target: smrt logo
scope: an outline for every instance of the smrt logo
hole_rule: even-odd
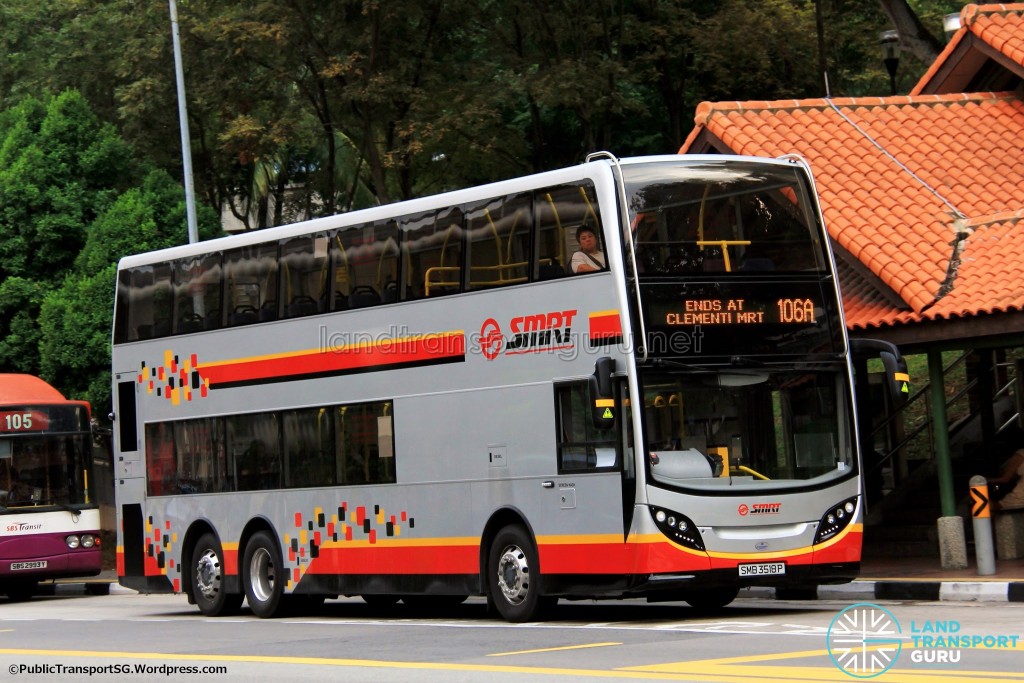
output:
[[[503,353],[509,355],[559,350],[572,348],[572,322],[577,313],[575,309],[512,317],[508,323],[513,336],[506,342],[499,323],[493,318],[486,319],[480,330],[480,350],[487,360],[493,360]]]
[[[740,516],[755,515],[760,515],[779,514],[781,509],[781,503],[757,503],[752,506],[745,504],[740,504],[737,510]]]

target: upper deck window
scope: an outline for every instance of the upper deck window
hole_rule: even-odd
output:
[[[697,165],[670,162],[624,166],[629,212],[641,273],[652,276],[668,276],[710,273],[783,273],[825,271],[827,267],[816,214],[797,169],[731,161],[729,165],[713,162]]]

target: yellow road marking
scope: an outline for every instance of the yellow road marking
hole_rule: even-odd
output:
[[[200,661],[226,663],[292,664],[341,667],[498,673],[510,673],[614,679],[696,681],[720,683],[777,683],[781,680],[816,683],[849,683],[850,676],[836,667],[818,666],[756,666],[757,662],[813,657],[827,657],[827,650],[818,650],[679,662],[647,666],[625,667],[614,670],[421,662],[256,655],[183,654],[142,652],[55,650],[12,648],[0,648],[0,655],[8,655],[102,659],[156,660],[165,663],[171,661]],[[886,683],[923,683],[929,679],[938,678],[944,683],[1023,683],[1024,673],[991,671],[940,670],[923,668],[916,670],[890,668],[884,675]]]
[[[488,654],[487,657],[494,657],[515,655],[541,653],[592,648],[623,645],[621,642],[608,642],[604,643],[597,643],[537,649],[509,652]]]
[[[805,658],[829,658],[828,650],[804,651],[742,656],[694,661],[686,661],[634,667],[624,667],[616,670],[652,673],[674,673],[699,678],[705,677],[715,680],[749,680],[767,683],[782,680],[793,681],[830,682],[844,681],[849,683],[851,676],[835,666],[749,666],[756,663]],[[884,672],[885,683],[922,683],[923,678],[940,677],[943,683],[1021,683],[1024,679],[1024,673],[992,671],[967,671],[956,669],[944,670],[928,668],[912,669],[892,667]],[[1015,649],[1005,648],[1000,650],[992,648],[991,652],[1013,652]],[[868,650],[878,650],[882,646],[872,646]]]

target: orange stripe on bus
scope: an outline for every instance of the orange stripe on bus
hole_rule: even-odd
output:
[[[253,381],[316,374],[354,371],[412,363],[446,360],[457,360],[464,357],[466,349],[464,332],[458,331],[433,335],[385,340],[370,344],[360,344],[334,348],[326,348],[251,358],[200,364],[197,368],[213,389],[219,384]]]

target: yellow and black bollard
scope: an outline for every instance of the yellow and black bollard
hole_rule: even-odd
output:
[[[986,478],[976,474],[969,481],[972,504],[972,515],[978,576],[985,576],[995,574],[995,561],[991,515],[991,506]]]

